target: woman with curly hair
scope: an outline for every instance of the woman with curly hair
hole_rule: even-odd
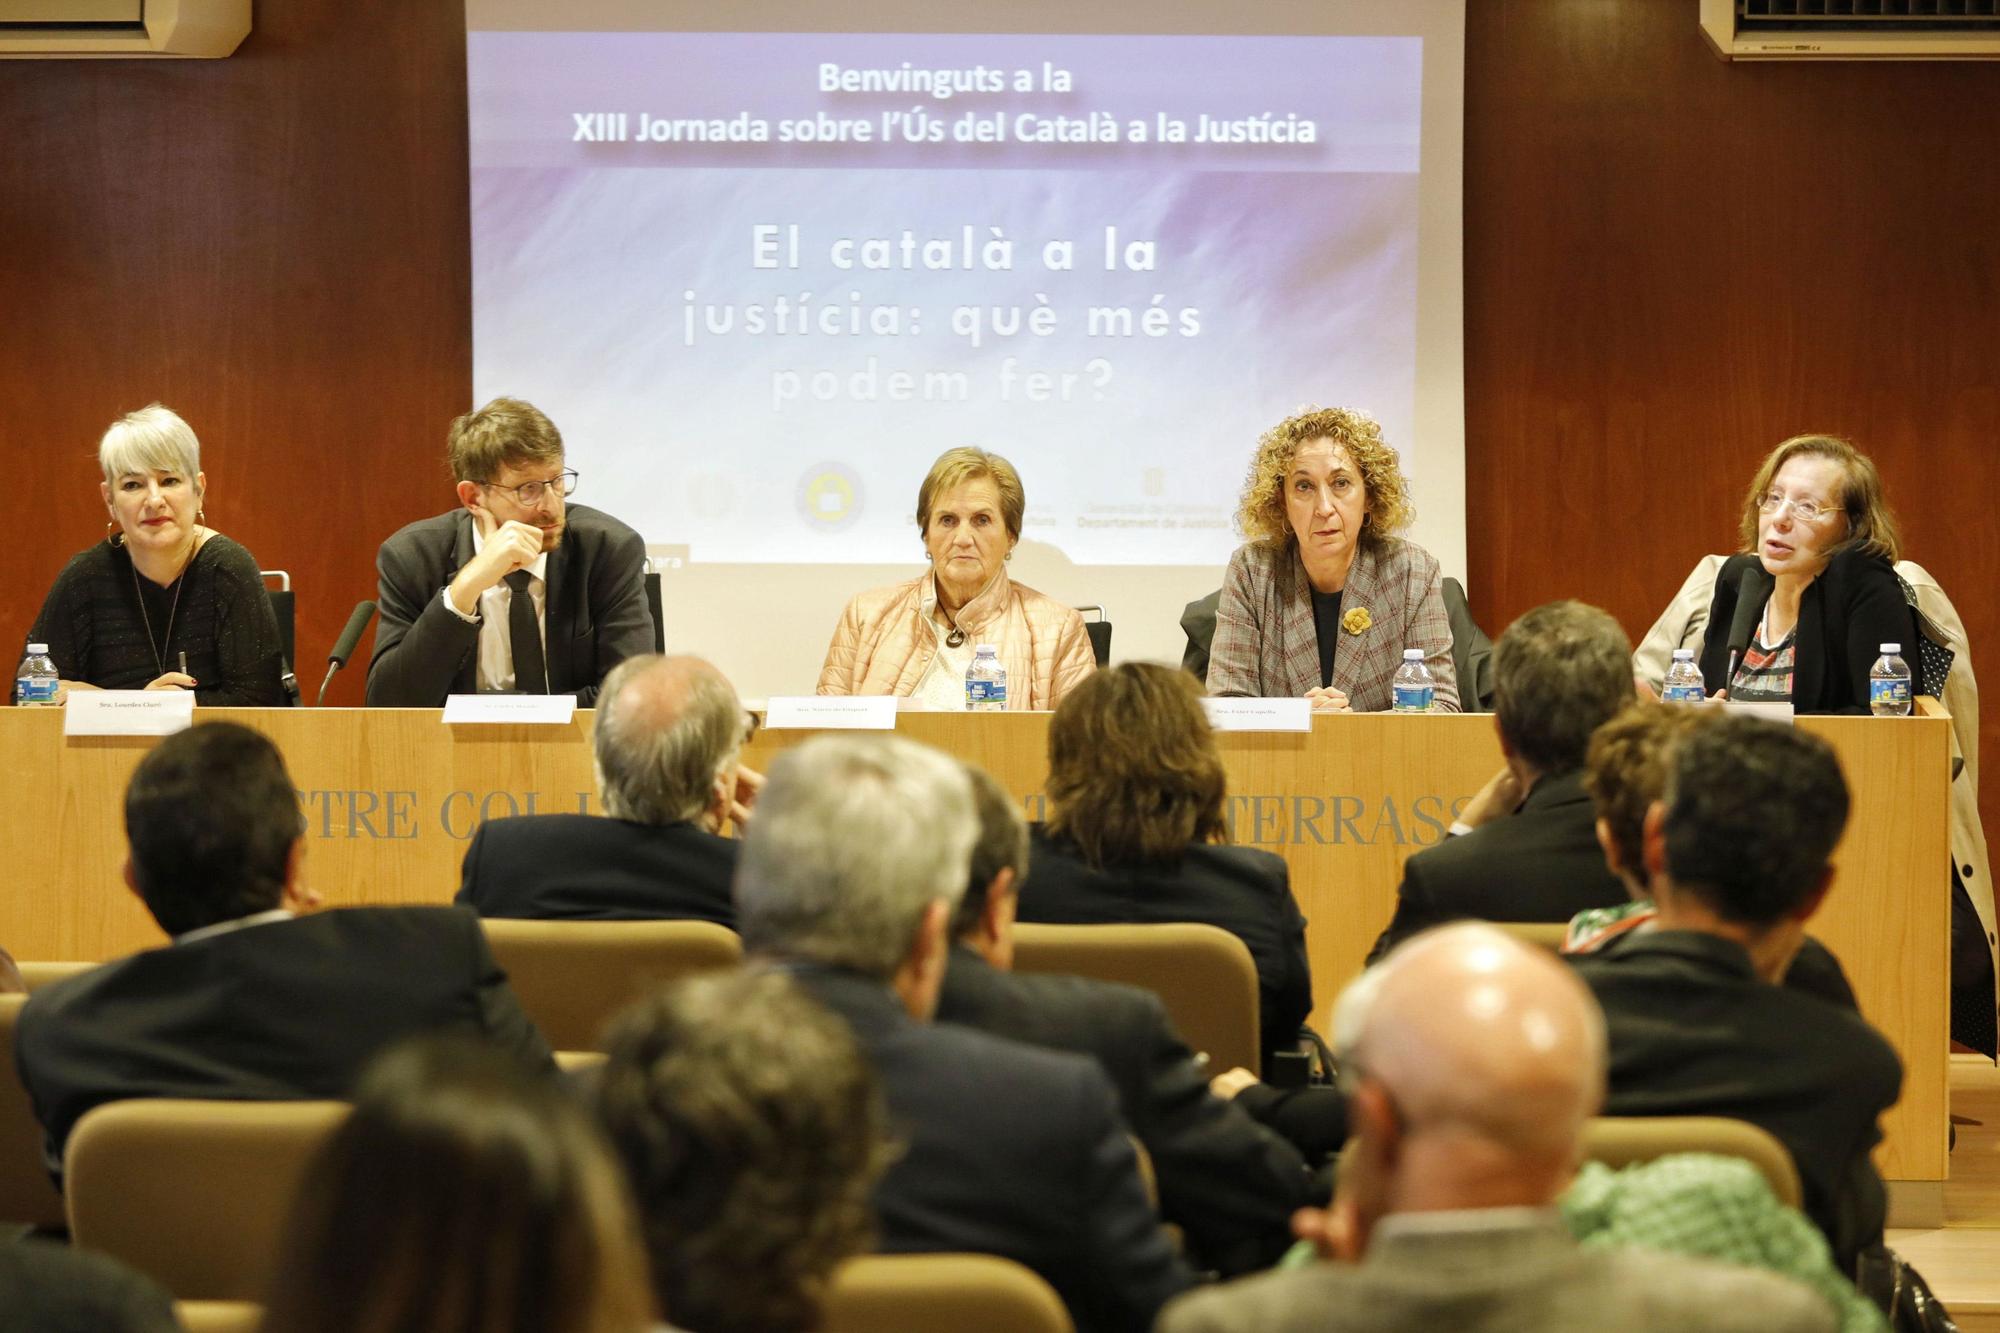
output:
[[[1151,663],[1126,663],[1091,674],[1065,698],[1050,720],[1047,822],[1033,828],[1028,870],[1018,896],[1019,921],[1078,924],[1184,922],[1210,923],[1240,937],[1251,953],[1259,978],[1261,1043],[1267,1065],[1272,1052],[1296,1048],[1298,1032],[1313,1004],[1304,921],[1290,886],[1286,863],[1273,853],[1225,843],[1226,775],[1193,676]]]
[[[1217,610],[1208,677],[1212,695],[1308,697],[1317,711],[1386,711],[1392,704],[1391,680],[1409,647],[1422,650],[1435,685],[1434,710],[1458,712],[1458,694],[1438,561],[1421,547],[1392,535],[1408,526],[1415,516],[1397,460],[1374,421],[1348,409],[1322,408],[1295,415],[1265,434],[1258,444],[1238,509],[1237,524],[1248,541],[1231,557]]]

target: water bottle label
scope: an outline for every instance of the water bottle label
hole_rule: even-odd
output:
[[[1701,684],[1671,684],[1663,689],[1662,696],[1663,702],[1676,703],[1700,703],[1705,701],[1705,690]]]
[[[1434,698],[1434,686],[1430,684],[1406,684],[1398,683],[1393,686],[1393,707],[1395,712],[1428,712],[1432,706]]]
[[[969,710],[995,709],[1006,707],[1006,687],[1004,681],[987,679],[967,679],[966,684],[966,702]]]
[[[42,705],[53,705],[60,682],[56,678],[23,675],[17,678],[16,698],[18,703],[25,706]]]
[[[1905,709],[1909,704],[1911,684],[1907,677],[1886,678],[1872,678],[1870,682],[1870,707],[1892,706]]]

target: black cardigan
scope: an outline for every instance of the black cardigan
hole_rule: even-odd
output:
[[[1836,553],[1803,593],[1798,621],[1792,699],[1797,713],[1868,713],[1869,709],[1869,674],[1884,642],[1901,643],[1905,660],[1915,665],[1917,625],[1889,561],[1854,549]],[[1739,599],[1739,581],[1748,570],[1753,594],[1759,606],[1767,602],[1776,583],[1754,554],[1737,554],[1725,562],[1718,575],[1699,661],[1707,691],[1712,694],[1728,685],[1729,633]]]

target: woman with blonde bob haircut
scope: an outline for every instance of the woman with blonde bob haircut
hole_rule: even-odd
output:
[[[156,403],[127,415],[107,428],[99,445],[100,493],[108,513],[105,538],[71,559],[59,574],[30,630],[29,642],[46,644],[64,689],[186,689],[203,705],[274,706],[288,703],[279,630],[254,555],[206,524],[207,483],[195,434],[178,415]]]
[[[1892,565],[1901,553],[1896,524],[1884,501],[1881,479],[1873,462],[1845,439],[1809,433],[1785,440],[1763,460],[1746,495],[1740,521],[1741,551],[1723,564],[1717,576],[1699,662],[1709,694],[1744,701],[1787,702],[1803,713],[1868,713],[1869,672],[1885,641],[1897,643],[1906,655],[1915,651],[1916,624]],[[1757,618],[1747,646],[1730,644],[1740,607]]]
[[[950,449],[938,458],[918,490],[916,519],[931,569],[916,579],[864,592],[849,602],[834,632],[817,686],[819,695],[915,695],[931,710],[961,710],[965,708],[964,680],[978,645],[992,644],[1007,674],[1009,710],[1052,709],[1096,664],[1081,616],[1073,609],[1007,577],[1005,565],[1021,535],[1025,496],[1018,474],[1006,459],[978,448]]]
[[[1264,1055],[1292,1047],[1313,1002],[1302,915],[1291,890],[1286,862],[1263,850],[1227,845],[1226,777],[1195,678],[1185,672],[1152,663],[1126,663],[1092,674],[1057,708],[1050,724],[1047,822],[1033,826],[1028,873],[1018,896],[1018,920],[1055,923],[1192,922],[1212,924],[1241,937],[1257,965]]]
[[[582,1105],[555,1080],[534,1076],[497,1050],[466,1039],[420,1038],[390,1049],[364,1075],[350,1115],[308,1167],[285,1235],[262,1327],[269,1333],[642,1333],[655,1325],[640,1231],[613,1153]]]
[[[1443,601],[1440,565],[1427,551],[1395,535],[1415,519],[1406,483],[1377,423],[1359,412],[1323,407],[1290,417],[1262,436],[1252,459],[1236,519],[1247,541],[1230,559],[1217,609],[1207,682],[1212,695],[1308,697],[1317,711],[1383,712],[1392,706],[1392,679],[1407,649],[1421,649],[1434,682],[1433,710],[1455,712],[1459,706],[1450,627]]]

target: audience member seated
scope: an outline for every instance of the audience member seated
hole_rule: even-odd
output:
[[[871,1248],[870,1193],[889,1159],[885,1115],[876,1083],[844,1022],[806,995],[785,973],[752,968],[692,980],[635,1005],[614,1024],[597,1082],[597,1103],[637,1199],[658,1306],[676,1327],[698,1333],[814,1333],[832,1273],[840,1261]]]
[[[608,818],[579,814],[528,815],[490,820],[477,828],[463,860],[462,883],[455,900],[485,917],[586,919],[698,919],[734,927],[731,889],[739,844],[717,832],[738,805],[739,787],[759,780],[737,762],[752,723],[729,682],[711,664],[696,658],[647,655],[626,659],[607,676],[600,693],[593,738],[599,799]]]
[[[48,594],[29,633],[29,641],[46,644],[66,691],[102,689],[188,689],[202,705],[279,706],[287,703],[280,631],[253,554],[206,524],[207,483],[195,434],[178,415],[156,403],[114,422],[100,440],[101,494],[108,511],[107,537],[68,561]]]
[[[1493,652],[1495,726],[1506,765],[1471,801],[1442,842],[1407,859],[1394,915],[1368,956],[1374,962],[1396,944],[1429,926],[1460,918],[1523,922],[1563,922],[1580,910],[1626,903],[1625,885],[1607,869],[1595,836],[1593,810],[1584,789],[1582,770],[1592,732],[1634,700],[1629,643],[1618,623],[1604,611],[1573,601],[1545,604],[1526,613],[1504,631]]]
[[[171,1296],[150,1279],[104,1256],[45,1241],[29,1239],[0,1244],[0,1333],[181,1333]]]
[[[1170,1246],[1145,1193],[1134,1149],[1105,1073],[1092,1060],[1003,1040],[964,1028],[930,1024],[945,971],[951,911],[965,890],[977,825],[962,767],[942,754],[894,737],[827,736],[791,749],[775,763],[746,838],[737,884],[738,923],[749,953],[786,964],[804,988],[846,1020],[880,1081],[901,1149],[875,1195],[881,1247],[888,1251],[975,1251],[1011,1258],[1037,1271],[1064,1298],[1081,1332],[1149,1329],[1159,1306],[1193,1280]]]
[[[1524,1330],[1831,1330],[1834,1314],[1811,1291],[1770,1274],[1645,1250],[1584,1250],[1570,1237],[1554,1204],[1577,1166],[1582,1129],[1604,1092],[1604,1028],[1590,996],[1553,956],[1476,922],[1433,930],[1405,945],[1347,989],[1335,1014],[1336,1043],[1355,1130],[1331,1211],[1304,1211],[1296,1225],[1319,1246],[1323,1260],[1293,1270],[1247,1278],[1177,1300],[1161,1317],[1160,1333],[1304,1333],[1308,1330]]]
[[[17,1019],[16,1052],[20,1075],[47,1136],[49,1169],[59,1176],[63,1149],[75,1122],[96,1105],[135,1096],[271,1100],[345,1097],[368,1060],[395,1038],[439,1028],[480,1033],[530,1068],[554,1071],[548,1046],[523,1013],[471,914],[455,908],[355,908],[296,916],[317,901],[302,879],[304,837],[296,787],[274,745],[258,731],[220,721],[190,728],[164,740],[137,765],[126,794],[127,880],[172,943],[50,985],[32,994]]]
[[[1790,727],[1736,715],[1693,732],[1674,751],[1664,798],[1644,818],[1643,857],[1658,909],[1654,927],[1607,953],[1576,959],[1576,968],[1605,1009],[1610,1033],[1610,1115],[1726,1115],[1759,1124],[1787,1146],[1801,1175],[1805,1211],[1825,1233],[1844,1272],[1852,1273],[1858,1251],[1883,1239],[1885,1191],[1868,1155],[1881,1136],[1876,1118],[1898,1097],[1902,1068],[1891,1046],[1852,1010],[1779,984],[1832,880],[1829,858],[1847,820],[1848,793],[1836,759],[1823,740]]]
[[[308,1167],[285,1234],[263,1325],[267,1333],[352,1333],[420,1329],[427,1333],[641,1333],[653,1325],[644,1253],[621,1173],[597,1125],[557,1081],[534,1077],[496,1049],[464,1038],[424,1038],[398,1045],[368,1069],[356,1093],[354,1110]]]
[[[1175,1031],[1160,999],[1147,990],[1078,977],[1014,974],[1011,970],[1017,880],[1028,856],[1028,832],[1014,803],[988,774],[968,768],[980,826],[968,888],[952,919],[953,944],[936,1017],[1008,1038],[1094,1057],[1113,1082],[1124,1116],[1153,1162],[1163,1215],[1183,1230],[1192,1256],[1204,1266],[1232,1274],[1267,1266],[1290,1245],[1289,1219],[1294,1210],[1316,1200],[1312,1175],[1297,1149],[1210,1090],[1208,1074]]]
[[[1090,675],[1056,709],[1049,730],[1048,822],[1033,832],[1031,863],[1019,893],[1019,920],[1042,923],[1199,922],[1221,927],[1242,939],[1254,959],[1259,979],[1261,1041],[1267,1066],[1274,1051],[1295,1049],[1299,1030],[1312,1008],[1312,991],[1303,917],[1291,890],[1288,869],[1281,857],[1258,849],[1224,845],[1226,776],[1193,676],[1150,663],[1127,663]]]
[[[520,399],[500,398],[453,421],[446,450],[458,504],[449,512],[408,525],[384,541],[377,556],[380,620],[366,684],[366,703],[376,707],[439,707],[451,693],[575,694],[579,707],[593,707],[604,678],[620,660],[654,650],[654,624],[645,593],[643,539],[630,527],[600,510],[565,503],[579,477],[566,466],[562,435],[544,413]]]
[[[1609,869],[1625,884],[1632,900],[1620,906],[1585,910],[1571,920],[1562,952],[1580,954],[1614,951],[1632,935],[1653,929],[1659,917],[1643,862],[1643,822],[1648,809],[1663,796],[1673,749],[1690,733],[1721,720],[1721,712],[1648,701],[1636,704],[1599,728],[1590,742],[1584,780],[1597,817],[1596,832]],[[1859,1007],[1839,961],[1814,938],[1807,936],[1784,976],[1784,984],[1853,1009]]]

